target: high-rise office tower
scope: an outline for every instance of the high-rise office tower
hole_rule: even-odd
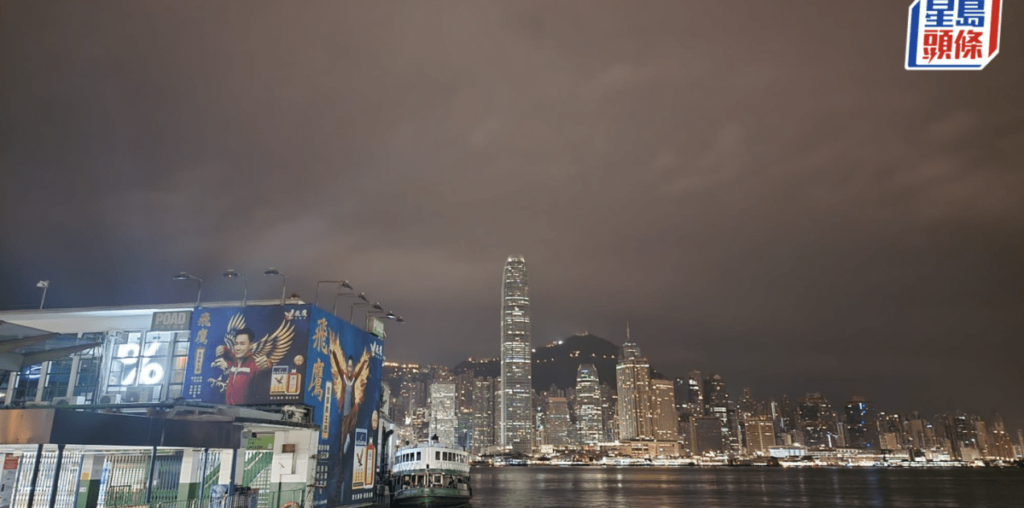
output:
[[[543,397],[544,415],[543,421],[544,429],[544,434],[543,444],[558,446],[564,446],[572,444],[570,438],[569,428],[571,423],[569,413],[567,398],[556,392],[550,392]]]
[[[696,415],[702,415],[706,414],[704,396],[703,380],[700,371],[695,370],[688,373],[688,389],[689,387],[688,397],[691,409],[691,414]]]
[[[806,447],[814,449],[833,448],[837,446],[836,418],[831,404],[818,393],[798,399],[799,428],[803,433]]]
[[[429,425],[429,436],[437,435],[441,443],[451,446],[456,446],[456,430],[458,424],[456,394],[456,385],[452,382],[436,382],[430,385],[430,395],[429,408],[430,412]]]
[[[505,265],[503,275],[501,313],[501,390],[500,404],[501,412],[499,421],[501,445],[514,451],[530,453],[532,449],[534,421],[532,405],[530,311],[526,262],[522,256],[510,256]]]
[[[745,434],[747,439],[747,449],[750,454],[762,456],[768,456],[770,447],[775,445],[774,426],[772,419],[769,417],[754,417],[746,420],[744,423]]]
[[[732,422],[729,413],[729,398],[726,388],[726,384],[720,375],[712,373],[704,381],[702,387],[704,391],[703,398],[706,415],[718,418],[722,426],[721,434],[724,440],[723,450],[732,450],[734,444],[738,444],[738,436],[734,435]]]
[[[471,437],[470,442],[470,449],[473,453],[482,454],[489,447],[494,445],[494,415],[493,411],[494,403],[494,382],[492,378],[474,378],[472,398],[473,408]]]
[[[879,443],[879,429],[876,415],[871,402],[860,396],[852,396],[850,401],[845,405],[845,425],[847,432],[846,444],[848,447],[865,449],[869,448],[878,449]]]
[[[624,440],[653,438],[650,386],[650,366],[646,359],[641,356],[639,346],[629,338],[629,329],[627,324],[627,339],[623,346],[622,358],[616,367],[618,402],[619,439]]]
[[[606,385],[601,385],[601,397],[602,419],[604,427],[604,433],[602,437],[602,441],[617,441],[619,438],[619,432],[617,412],[618,410],[618,398],[616,390],[612,386]]]
[[[655,440],[677,441],[679,437],[678,427],[679,423],[679,416],[675,409],[674,381],[654,379],[650,381],[652,399],[651,403],[653,431]]]
[[[576,390],[576,412],[579,436],[583,444],[591,444],[601,442],[604,438],[603,419],[601,401],[601,390],[597,368],[592,364],[581,364],[577,369]]]

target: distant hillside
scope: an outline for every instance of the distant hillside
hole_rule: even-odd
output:
[[[592,363],[597,367],[600,384],[615,387],[615,367],[620,348],[608,340],[592,335],[573,335],[559,343],[538,347],[533,355],[533,374],[532,384],[535,391],[547,391],[553,384],[561,389],[575,386],[578,366],[583,363]],[[470,370],[477,376],[496,377],[500,376],[500,362],[496,359],[480,361],[463,361],[452,369],[456,375]]]

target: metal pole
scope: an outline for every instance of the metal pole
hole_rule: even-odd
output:
[[[156,463],[157,453],[157,446],[153,446],[152,448],[149,471],[149,475],[147,481],[147,485],[145,501],[147,505],[150,504],[152,497],[152,490],[154,479],[154,475]],[[50,508],[54,508],[52,505]]]
[[[198,287],[197,298],[196,307],[200,307],[201,300],[202,280],[201,278],[195,278],[198,282]]]
[[[32,508],[34,500],[34,496],[40,467],[41,458],[44,445],[39,443],[37,450],[29,487],[29,494],[26,508]]]
[[[47,292],[48,288],[48,283],[42,288],[44,289],[39,309],[43,309],[43,305],[44,305]]]
[[[51,489],[48,508],[55,508],[59,483],[62,461],[65,444],[57,444],[58,449],[56,461],[53,474],[53,479],[51,485]]]
[[[285,304],[286,294],[286,284],[287,280],[285,275],[281,273],[282,279],[283,277],[282,288],[281,304],[282,306]]]
[[[209,453],[209,448],[204,448],[203,453],[203,467],[202,474],[200,478],[199,495],[199,508],[203,507],[205,503],[205,488],[206,476],[208,471]]]
[[[244,286],[243,299],[242,303],[242,307],[246,307],[247,295],[247,277],[243,276],[242,275]]]

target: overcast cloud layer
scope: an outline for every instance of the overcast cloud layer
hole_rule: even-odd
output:
[[[906,72],[902,65],[909,1],[651,1],[637,2],[82,2],[74,3],[6,2],[0,17],[0,220],[0,308],[30,307],[37,299],[36,280],[50,279],[50,306],[189,302],[195,289],[168,278],[183,269],[206,279],[205,299],[238,299],[239,286],[218,276],[229,267],[251,275],[251,297],[274,298],[280,281],[258,275],[269,265],[286,272],[291,290],[312,301],[315,280],[344,278],[409,321],[389,328],[388,359],[452,364],[467,356],[497,356],[501,269],[508,254],[522,253],[528,261],[535,345],[586,330],[621,343],[626,321],[655,368],[672,376],[695,369],[723,374],[733,392],[750,385],[758,397],[821,391],[837,404],[861,393],[888,410],[1003,412],[1014,425],[1024,424],[1024,98],[1024,8],[1007,7],[1000,56],[983,72]]]

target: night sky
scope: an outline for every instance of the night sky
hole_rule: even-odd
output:
[[[586,330],[621,344],[626,322],[655,369],[673,376],[694,369],[722,374],[734,395],[748,385],[759,398],[820,391],[836,405],[862,393],[884,410],[1002,412],[1015,430],[1024,417],[1024,7],[1006,4],[1000,55],[982,72],[908,72],[903,69],[909,1],[644,1],[595,2],[5,2],[0,14],[0,309],[30,308],[39,302],[38,279],[51,280],[47,307],[189,302],[196,288],[169,278],[183,269],[205,279],[204,299],[239,299],[242,284],[219,276],[230,267],[250,275],[250,298],[276,298],[281,280],[260,274],[272,265],[288,275],[289,290],[312,302],[315,280],[343,278],[409,321],[389,328],[388,359],[445,364],[498,353],[501,270],[509,253],[528,260],[535,346]]]

